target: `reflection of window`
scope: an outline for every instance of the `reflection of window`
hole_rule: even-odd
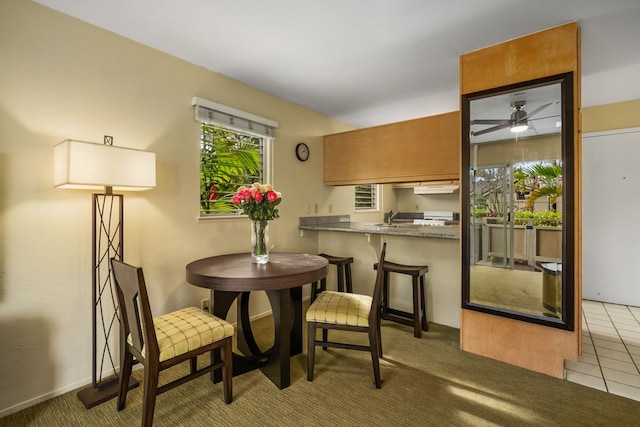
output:
[[[231,200],[240,185],[250,186],[254,182],[268,183],[270,174],[270,146],[275,134],[276,122],[205,100],[194,97],[192,103],[195,107],[196,120],[200,122],[200,216],[223,215],[236,215],[240,212]]]
[[[527,209],[533,209],[533,204],[537,199],[544,198],[548,199],[549,209],[557,202],[558,198],[562,196],[562,162],[559,158],[558,160],[531,162],[527,162],[516,165],[514,174],[515,180],[514,184],[518,195],[518,200],[526,200],[525,205]]]
[[[355,210],[359,211],[378,210],[377,201],[378,186],[375,184],[362,184],[355,186]]]

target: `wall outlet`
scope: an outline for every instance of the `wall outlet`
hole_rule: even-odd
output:
[[[208,298],[206,298],[201,300],[201,308],[203,311],[210,312],[210,299]]]
[[[319,207],[318,203],[315,203],[314,206],[314,213],[316,213],[316,215],[319,211]]]
[[[332,204],[329,204],[328,207],[328,213],[332,213]]]

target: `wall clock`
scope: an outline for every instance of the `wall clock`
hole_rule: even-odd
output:
[[[295,150],[297,158],[301,161],[305,161],[309,158],[309,154],[310,154],[308,146],[304,143],[298,143]]]

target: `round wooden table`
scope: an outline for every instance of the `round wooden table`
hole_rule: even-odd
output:
[[[265,264],[252,264],[250,253],[241,253],[209,257],[191,262],[186,267],[186,279],[188,283],[211,290],[212,314],[224,319],[234,301],[238,298],[238,348],[244,355],[234,353],[233,364],[234,376],[258,368],[281,389],[290,386],[290,356],[302,353],[302,285],[318,281],[327,276],[327,260],[320,256],[298,253],[271,252],[269,256],[269,262]],[[259,348],[252,333],[249,316],[249,296],[251,291],[265,291],[272,307],[275,331],[273,347],[264,352]],[[221,381],[221,372],[215,371],[212,375],[215,382]],[[220,357],[215,352],[213,357]]]

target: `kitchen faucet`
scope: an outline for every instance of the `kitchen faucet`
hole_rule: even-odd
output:
[[[387,224],[390,225],[392,224],[392,220],[397,216],[399,212],[395,212],[394,214],[393,210],[390,210],[387,217]]]

